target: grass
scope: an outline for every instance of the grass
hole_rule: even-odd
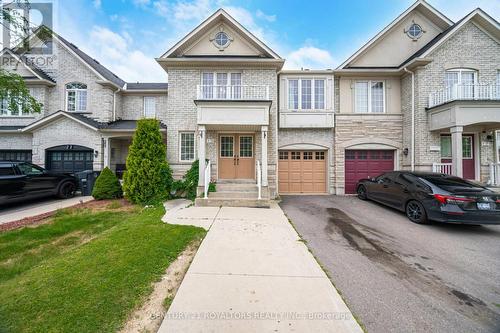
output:
[[[204,230],[194,227],[163,224],[160,219],[164,212],[163,207],[136,209],[125,211],[108,211],[92,212],[84,209],[74,212],[65,211],[58,213],[51,223],[0,234],[0,332],[114,332],[122,326],[131,312],[142,303],[152,290],[152,283],[158,280],[171,262],[175,260],[188,244],[204,235]]]

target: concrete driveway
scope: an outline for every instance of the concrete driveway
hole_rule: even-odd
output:
[[[167,213],[164,220],[170,223],[197,225],[209,229],[176,295],[160,328],[159,333],[174,332],[350,332],[362,333],[361,329],[328,278],[299,237],[278,206],[274,204],[272,208],[202,207],[191,207]]]
[[[342,294],[349,307],[365,326],[368,332],[500,332],[500,226],[424,225],[413,224],[401,213],[372,202],[365,202],[353,197],[329,196],[285,196],[280,205],[292,221],[300,235],[307,241],[307,245],[327,270],[334,284]]]

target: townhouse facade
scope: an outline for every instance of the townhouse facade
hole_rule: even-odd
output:
[[[209,182],[258,187],[258,193],[228,192],[228,200],[242,197],[265,200],[284,194],[354,194],[357,180],[397,169],[432,171],[452,174],[492,185],[500,185],[500,27],[497,21],[479,8],[455,23],[423,0],[418,0],[336,69],[314,70],[283,70],[284,60],[221,8],[156,60],[168,75],[168,83],[127,83],[59,35],[54,34],[51,44],[58,63],[49,68],[28,63],[14,50],[3,49],[2,65],[24,77],[33,94],[44,106],[41,114],[22,114],[22,110],[9,110],[7,103],[2,103],[0,118],[0,159],[26,159],[52,170],[72,172],[109,166],[120,175],[124,170],[127,153],[138,119],[152,117],[159,119],[167,148],[167,157],[176,178],[181,178],[196,158],[200,161],[199,192],[203,193]]]

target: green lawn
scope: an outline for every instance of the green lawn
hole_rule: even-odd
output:
[[[190,242],[205,235],[201,228],[163,224],[160,219],[164,212],[163,207],[144,209],[135,208],[127,211],[111,210],[98,212],[82,211],[58,213],[52,223],[36,227],[0,233],[0,332],[114,332],[119,329],[133,309],[143,302],[152,289],[152,282],[157,281],[166,268]]]

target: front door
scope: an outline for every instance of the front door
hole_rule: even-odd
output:
[[[219,179],[255,179],[255,153],[254,136],[251,134],[238,134],[221,134],[219,137]]]
[[[474,142],[474,136],[465,134],[462,137],[462,150],[463,154],[462,157],[463,179],[475,179],[475,165]],[[451,136],[447,135],[443,135],[440,139],[445,141],[445,145],[449,142],[449,148],[445,147],[445,151],[449,151],[449,153],[444,155],[442,159],[442,163],[452,163],[452,159],[446,156],[447,155],[451,155]]]

